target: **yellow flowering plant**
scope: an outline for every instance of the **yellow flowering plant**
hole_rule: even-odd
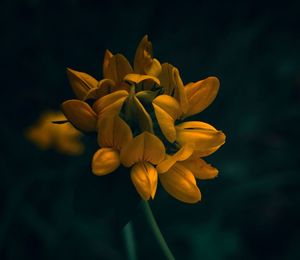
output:
[[[216,77],[211,77],[195,82],[184,84],[177,68],[169,63],[161,63],[153,57],[152,46],[146,35],[138,45],[132,66],[122,54],[113,54],[107,50],[104,55],[103,66],[103,79],[99,80],[83,72],[67,69],[68,79],[77,99],[68,100],[62,103],[62,110],[67,119],[78,129],[85,133],[96,133],[97,137],[98,150],[94,153],[91,166],[93,174],[99,176],[108,175],[120,170],[130,172],[130,178],[137,192],[144,202],[155,198],[158,182],[173,197],[185,203],[198,203],[201,199],[201,195],[196,179],[203,180],[215,178],[218,174],[218,170],[206,162],[203,158],[213,153],[225,143],[225,134],[208,123],[197,121],[189,121],[189,117],[200,113],[212,103],[218,93],[219,81]],[[148,203],[145,210],[149,212]]]

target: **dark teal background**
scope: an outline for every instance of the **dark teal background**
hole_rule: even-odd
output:
[[[299,216],[299,195],[300,71],[299,30],[300,4],[295,1],[274,2],[268,1],[184,1],[180,2],[138,1],[130,3],[118,1],[82,1],[78,0],[44,1],[33,0],[19,1],[4,0],[0,2],[1,45],[1,111],[0,208],[0,259],[126,259],[120,230],[108,207],[112,188],[102,185],[114,177],[95,177],[91,175],[90,166],[91,157],[97,148],[93,137],[83,137],[87,148],[85,154],[79,157],[68,157],[51,150],[42,152],[24,138],[24,130],[34,123],[45,109],[58,109],[62,101],[73,97],[66,75],[66,67],[87,72],[100,80],[103,54],[108,47],[113,53],[122,52],[132,61],[136,46],[145,33],[153,43],[155,56],[162,62],[168,61],[178,67],[185,82],[196,81],[212,75],[217,76],[221,82],[220,91],[214,103],[196,118],[212,124],[226,133],[228,142],[207,160],[219,169],[219,176],[216,180],[198,182],[203,196],[202,202],[195,205],[183,204],[173,199],[160,188],[151,206],[170,247],[177,259],[193,260],[236,259],[300,259]],[[134,218],[139,259],[164,259],[157,244],[138,209]],[[135,201],[128,195],[131,191],[113,189],[113,204],[119,196],[123,206],[132,206]],[[90,189],[87,183],[94,183]],[[122,213],[130,213],[126,208]]]

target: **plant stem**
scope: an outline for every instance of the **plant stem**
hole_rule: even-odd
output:
[[[131,221],[127,223],[123,229],[123,238],[126,250],[127,255],[129,260],[137,260],[136,249],[134,239],[133,226]]]
[[[147,201],[143,200],[142,203],[142,207],[147,221],[158,243],[166,258],[166,259],[171,260],[175,260],[175,259],[166,242],[158,226],[154,216],[150,207]]]

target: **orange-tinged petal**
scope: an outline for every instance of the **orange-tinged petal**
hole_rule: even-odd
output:
[[[99,176],[106,175],[114,171],[119,167],[120,163],[120,158],[119,153],[120,152],[115,149],[111,148],[101,148],[94,154],[92,162],[92,171],[94,174]]]
[[[208,148],[201,149],[201,147],[196,147],[195,146],[194,151],[191,157],[192,158],[197,159],[195,158],[205,157],[210,155],[219,149],[223,144],[223,143],[220,145]]]
[[[93,108],[98,115],[101,115],[109,113],[111,115],[119,114],[120,111],[125,100],[128,96],[128,92],[124,90],[119,90],[107,95],[102,97],[96,101],[93,105]]]
[[[103,77],[106,78],[106,76],[108,73],[108,69],[110,60],[113,56],[113,54],[108,50],[106,50],[104,54],[103,65],[102,70],[103,68]]]
[[[108,79],[104,79],[100,81],[99,80],[97,87],[89,90],[85,97],[84,96],[84,100],[91,99],[98,99],[112,92],[112,91],[115,87],[115,83],[112,80]]]
[[[183,161],[187,159],[192,155],[193,151],[192,147],[191,146],[187,144],[188,145],[185,145],[174,154],[170,156],[167,156],[163,161],[158,164],[156,168],[159,174],[160,173],[164,173],[168,171],[175,163],[179,161]]]
[[[154,99],[152,103],[154,108],[155,114],[159,125],[163,133],[168,141],[172,143],[176,140],[176,130],[174,124],[175,120],[179,118],[181,114],[181,110],[179,105],[176,99],[170,96],[166,95],[160,95]]]
[[[218,174],[218,170],[209,164],[204,161],[203,159],[199,158],[195,159],[190,159],[180,162],[180,164],[181,164],[187,168],[193,173],[195,177],[202,180],[215,178]]]
[[[71,86],[74,93],[75,93],[76,97],[82,100],[83,100],[86,95],[90,89],[98,87],[97,86],[98,82],[96,79],[89,75],[85,73],[73,70],[69,68],[67,68],[67,75]]]
[[[174,96],[178,101],[180,105],[181,109],[183,113],[186,113],[188,109],[188,101],[184,87],[184,85],[181,79],[178,69],[176,69],[172,72],[174,73],[175,87]]]
[[[192,145],[194,150],[208,150],[221,145],[225,142],[225,136],[222,132],[217,130],[212,126],[206,123],[197,121],[190,121],[186,122],[176,125],[177,141],[180,145],[188,144]]]
[[[161,66],[158,60],[154,59],[153,58],[152,49],[152,45],[150,41],[149,42],[148,37],[149,36],[145,35],[139,44],[136,50],[134,61],[134,71],[139,74],[145,74],[157,77],[161,72]]]
[[[174,77],[174,71],[176,68],[172,65],[168,63],[163,63],[162,66],[162,70],[159,76],[158,77],[161,83],[161,85],[164,89],[164,94],[172,96],[174,95],[175,80]]]
[[[195,178],[193,174],[189,169],[178,163],[177,163],[165,173],[159,175],[160,182],[164,188],[170,195],[183,202],[190,203],[195,203],[201,200],[201,195],[200,191],[197,186]]]
[[[131,179],[137,191],[144,200],[149,200],[151,196],[152,200],[153,199],[155,195],[157,187],[157,179],[158,181],[157,172],[156,170],[150,163],[146,162],[138,162],[132,167],[131,172]]]
[[[118,116],[107,116],[100,118],[98,122],[98,143],[100,147],[111,147],[116,149],[119,150],[125,146],[132,138],[132,133],[130,127],[126,124],[127,123]]]
[[[160,63],[157,59],[153,59],[152,58],[151,63],[149,66],[145,66],[144,70],[147,75],[151,75],[157,77],[161,72],[162,68]]]
[[[67,100],[69,101],[65,101],[62,105],[62,110],[67,119],[72,123],[75,127],[84,132],[91,132],[96,130],[97,119],[97,115],[95,113],[92,109],[86,102],[78,100]]]
[[[124,78],[124,81],[127,81],[131,83],[136,84],[140,83],[144,81],[152,81],[158,85],[160,85],[160,83],[159,79],[153,76],[130,73],[131,74],[127,74]]]
[[[112,80],[116,82],[122,82],[123,78],[128,74],[132,73],[133,71],[131,66],[126,58],[121,54],[117,54],[108,59],[108,63],[105,68],[104,71],[104,77]]]
[[[212,103],[216,96],[218,92],[220,83],[219,82],[218,78],[214,77],[208,77],[208,78],[186,86],[185,89],[189,104],[188,109],[185,114],[185,118],[192,115],[197,114],[202,111],[206,108]]]
[[[121,161],[124,166],[129,167],[136,163],[140,161],[146,161],[156,165],[164,159],[165,155],[165,148],[163,144],[159,138],[152,134],[148,132],[143,132],[143,133],[133,138],[121,151]]]

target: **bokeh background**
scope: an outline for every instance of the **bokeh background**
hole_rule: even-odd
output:
[[[66,67],[86,72],[100,79],[103,54],[108,47],[113,53],[122,52],[132,61],[136,46],[144,34],[148,34],[154,46],[154,54],[162,63],[167,61],[178,67],[185,82],[194,81],[213,75],[220,77],[221,85],[219,94],[214,103],[196,118],[212,124],[226,133],[228,142],[207,160],[221,171],[216,180],[198,182],[204,199],[196,205],[186,205],[177,201],[160,189],[151,206],[163,233],[176,258],[189,260],[238,259],[300,259],[299,216],[299,195],[300,69],[300,39],[299,30],[300,4],[295,1],[193,1],[169,2],[153,1],[136,1],[129,3],[125,1],[69,0],[54,1],[24,0],[4,0],[0,2],[1,46],[1,107],[0,208],[0,259],[126,259],[120,226],[108,213],[111,187],[103,188],[104,179],[91,177],[90,166],[91,157],[96,148],[93,137],[85,136],[81,139],[86,147],[85,153],[79,157],[60,154],[54,150],[42,151],[24,137],[24,131],[37,120],[42,112],[49,109],[58,110],[62,101],[73,97],[66,75]],[[132,211],[133,200],[127,194],[133,191],[114,189],[114,199],[110,202],[118,205],[118,197],[123,205],[130,205],[121,214],[132,212],[139,259],[164,259],[162,254],[139,209]]]

